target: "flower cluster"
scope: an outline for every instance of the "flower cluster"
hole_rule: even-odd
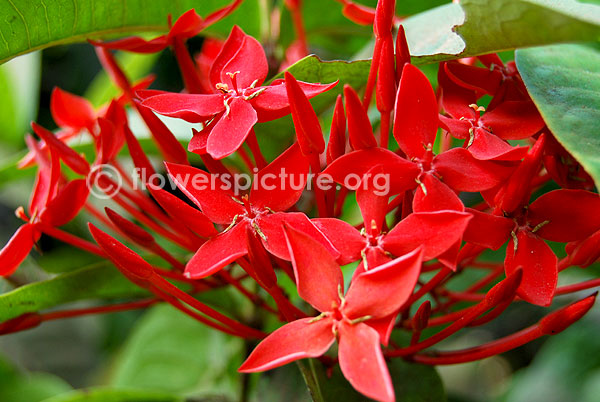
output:
[[[39,138],[26,137],[30,152],[21,162],[22,168],[37,166],[37,178],[27,210],[21,207],[16,214],[25,222],[0,253],[0,274],[10,276],[44,234],[112,261],[124,276],[153,295],[151,302],[122,304],[122,308],[140,308],[161,299],[216,330],[242,338],[262,340],[239,369],[243,372],[263,371],[303,358],[320,358],[329,368],[338,364],[349,383],[366,397],[389,402],[396,397],[385,359],[401,358],[432,365],[472,361],[507,351],[543,335],[559,333],[592,308],[594,295],[551,313],[536,324],[513,335],[460,351],[426,351],[464,327],[484,324],[497,317],[514,301],[549,306],[555,296],[598,286],[597,280],[557,288],[558,272],[573,266],[586,267],[600,258],[600,201],[590,177],[553,137],[528,94],[515,66],[493,54],[439,64],[437,92],[420,69],[412,64],[403,29],[395,30],[394,0],[380,0],[375,11],[344,0],[344,14],[361,24],[374,24],[375,44],[370,73],[361,100],[356,89],[346,85],[335,103],[330,130],[326,134],[309,100],[340,84],[299,82],[290,72],[268,82],[270,67],[261,44],[236,26],[225,41],[206,40],[201,54],[191,58],[184,42],[236,9],[239,0],[203,19],[192,10],[182,15],[165,35],[149,41],[137,37],[108,42],[94,42],[100,61],[123,94],[97,111],[86,100],[56,88],[52,95],[52,113],[59,130],[56,134],[34,123],[33,130]],[[144,53],[157,52],[169,47],[174,51],[186,87],[180,94],[148,89],[152,78],[130,83],[110,49]],[[147,178],[157,171],[128,125],[128,109],[139,114],[151,132],[170,177],[185,196],[179,197],[148,180],[144,191],[127,182],[121,187],[97,167],[109,165],[123,173],[122,159],[127,158]],[[255,324],[226,315],[193,295],[230,285],[255,305],[284,324],[269,335]],[[263,156],[254,126],[291,114],[296,136],[292,145],[270,162]],[[218,184],[222,175],[253,171],[255,184],[265,177],[276,178],[241,195],[219,185],[197,189],[190,178]],[[288,1],[298,38],[287,51],[282,68],[308,53],[298,1]],[[157,114],[200,124],[185,149]],[[58,316],[54,313],[31,313],[0,324],[3,333],[26,329]],[[91,216],[102,225],[88,224],[95,243],[59,228],[79,215]],[[99,184],[129,217],[108,208],[100,212],[89,195],[89,182]],[[71,138],[86,133],[93,141],[96,157],[90,162],[67,145]],[[447,285],[473,268],[489,272],[462,292],[449,290]],[[504,263],[487,263],[484,252],[506,247]],[[296,286],[300,301],[281,287],[281,276],[288,276]],[[325,189],[315,184],[309,192],[304,185],[325,177],[339,185]],[[566,243],[566,257],[559,259],[546,241]],[[411,335],[406,345],[391,341],[392,334],[404,331]],[[170,269],[150,264],[140,252],[159,257]],[[363,217],[359,224],[345,220],[357,205]],[[189,152],[200,155],[202,168],[188,163]],[[368,118],[373,93],[378,117]],[[444,327],[423,340],[421,331]],[[349,189],[349,177],[358,178],[359,184]],[[238,156],[245,167],[228,162]],[[376,180],[386,178],[385,193]],[[456,309],[458,302],[468,302],[468,307]],[[326,355],[335,342],[338,352]]]

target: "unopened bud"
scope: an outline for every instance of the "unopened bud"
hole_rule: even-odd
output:
[[[425,301],[418,309],[414,316],[413,315],[412,324],[413,329],[415,332],[419,332],[426,328],[431,314],[431,305],[430,301]]]
[[[518,268],[516,271],[490,289],[484,299],[488,306],[492,307],[507,301],[515,297],[517,289],[519,288],[523,275],[522,268]]]
[[[597,295],[597,292],[592,295],[573,303],[554,312],[541,319],[538,325],[539,330],[546,335],[552,335],[560,333],[581,318],[590,310],[594,303]]]

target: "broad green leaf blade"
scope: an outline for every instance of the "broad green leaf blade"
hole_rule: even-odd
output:
[[[532,98],[549,128],[558,140],[582,165],[593,178],[598,188],[600,185],[600,51],[583,45],[555,45],[546,47],[517,50],[516,55],[517,67]]]
[[[160,305],[151,309],[138,324],[125,346],[112,375],[111,386],[170,392],[179,395],[201,396],[205,395],[219,395],[237,401],[241,375],[236,372],[243,358],[244,350],[243,340],[226,335],[207,327],[167,305]]]
[[[108,262],[103,262],[91,267],[85,268],[62,275],[55,278],[26,285],[4,294],[0,295],[0,323],[28,312],[36,312],[78,300],[112,299],[141,296],[148,294],[143,290],[131,283],[115,268]]]
[[[84,41],[88,38],[111,37],[139,32],[163,32],[167,30],[167,15],[172,14],[174,19],[189,9],[195,8],[200,15],[204,16],[229,2],[229,0],[154,0],[150,1],[144,0],[0,0],[0,18],[3,22],[0,26],[0,64],[19,55],[51,46]],[[249,34],[258,35],[260,31],[259,7],[257,0],[246,0],[236,12],[220,23],[212,27],[209,31],[224,36],[228,33],[232,25],[237,24],[243,27]]]
[[[185,402],[184,398],[166,393],[141,390],[115,389],[110,388],[99,387],[77,390],[44,400],[43,402]]]
[[[562,42],[593,41],[600,39],[600,6],[580,3],[574,0],[461,0],[460,4],[449,4],[430,10],[407,19],[404,23],[411,52],[416,58],[416,64],[447,60],[531,46],[537,46]]]

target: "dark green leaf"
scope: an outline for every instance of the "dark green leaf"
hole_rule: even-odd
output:
[[[163,32],[167,30],[167,15],[172,14],[174,19],[189,9],[195,8],[200,15],[204,16],[229,2],[229,0],[181,0],[177,1],[167,0],[74,0],[70,1],[52,0],[0,0],[0,18],[3,22],[0,28],[0,64],[14,57],[31,51],[56,45],[83,41],[91,37],[97,38],[144,31]],[[257,1],[246,0],[235,13],[212,28],[208,31],[225,37],[234,23],[242,26],[249,34],[256,35],[260,32],[259,6]]]
[[[594,179],[596,186],[600,187],[600,59],[600,52],[592,47],[577,45],[556,45],[546,47],[518,50],[516,57],[517,65],[529,92],[548,126],[558,140],[583,166]]]

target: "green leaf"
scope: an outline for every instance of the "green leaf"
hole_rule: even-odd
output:
[[[546,123],[556,138],[582,165],[593,178],[597,187],[600,187],[600,138],[599,134],[600,108],[600,51],[591,47],[579,45],[556,45],[547,47],[517,50],[516,55],[517,67],[522,76],[528,90]]]
[[[0,323],[28,312],[36,312],[78,300],[103,299],[114,299],[147,295],[145,291],[130,282],[115,268],[109,262],[104,262],[95,265],[55,277],[55,278],[26,285],[4,294],[0,295]]]
[[[226,335],[207,327],[167,305],[160,305],[151,309],[141,320],[126,344],[113,372],[111,384],[115,386],[170,392],[180,395],[217,395],[236,400],[241,375],[236,372],[243,358],[243,341]]]
[[[98,387],[78,390],[44,400],[43,402],[184,402],[184,398],[166,393],[143,390],[133,390],[104,388]]]
[[[0,130],[2,143],[22,147],[24,134],[28,129],[29,123],[37,114],[40,80],[41,53],[37,52],[12,61],[0,66],[0,91],[3,95],[0,99]]]
[[[447,400],[441,379],[434,367],[406,362],[400,359],[394,359],[387,362],[388,367],[394,386],[396,400],[406,402],[442,402]],[[314,401],[321,402],[326,402],[342,400],[346,402],[364,401],[365,397],[354,390],[344,377],[338,366],[334,369],[331,376],[327,375],[321,363],[315,359],[298,361],[298,365],[310,390]]]
[[[52,396],[64,393],[72,389],[65,381],[51,374],[38,372],[28,373],[22,373],[18,371],[2,358],[0,358],[0,400],[4,402],[37,402],[42,401]]]
[[[200,15],[204,16],[229,2],[229,0],[154,0],[150,1],[144,0],[0,0],[0,18],[3,22],[0,26],[0,64],[14,57],[35,50],[57,45],[84,41],[88,38],[101,38],[140,32],[163,32],[167,30],[167,15],[172,14],[174,19],[189,9],[195,8]],[[246,0],[234,14],[209,29],[208,32],[222,36],[226,36],[232,25],[238,24],[251,35],[258,35],[260,31],[259,5],[257,0]]]
[[[416,56],[415,64],[426,63],[472,56],[530,46],[536,46],[562,42],[593,41],[600,39],[600,7],[592,4],[583,4],[573,0],[461,0],[460,5],[454,3],[435,8],[410,18],[403,22],[412,56]]]

